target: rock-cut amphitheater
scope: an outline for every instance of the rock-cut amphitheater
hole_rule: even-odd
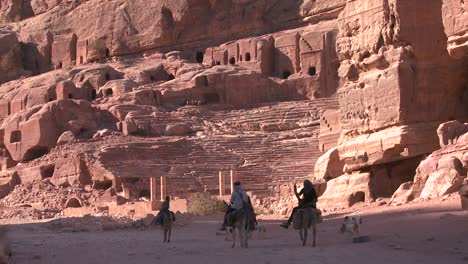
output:
[[[44,208],[62,208],[69,197],[80,197],[79,203],[91,206],[111,201],[121,203],[149,197],[151,178],[165,176],[167,194],[182,199],[195,192],[219,193],[219,174],[233,172],[251,194],[256,204],[275,212],[284,211],[291,201],[292,183],[312,179],[320,196],[320,207],[331,210],[391,197],[396,203],[441,196],[458,191],[466,182],[468,162],[468,2],[461,0],[80,0],[0,0],[0,203],[5,206],[27,204]]]

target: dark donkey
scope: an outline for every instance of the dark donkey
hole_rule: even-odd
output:
[[[164,241],[162,242],[166,242],[168,243],[170,242],[171,234],[173,223],[173,218],[172,214],[168,211],[164,212],[163,212],[161,216],[162,218],[162,227],[164,235]]]
[[[231,213],[230,218],[230,222],[228,230],[232,233],[232,238],[233,242],[232,247],[233,249],[235,247],[236,237],[235,233],[237,228],[238,231],[241,247],[248,248],[248,242],[249,234],[251,230],[252,226],[251,227],[252,212],[244,207],[235,211]]]
[[[321,216],[320,212],[316,209],[312,208],[302,208],[295,213],[293,217],[293,225],[294,229],[299,230],[300,237],[302,242],[302,245],[305,246],[307,241],[308,233],[308,229],[312,226],[313,234],[313,247],[317,246],[316,245],[316,225],[321,222]]]

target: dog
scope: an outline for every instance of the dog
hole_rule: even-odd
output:
[[[11,246],[9,238],[8,238],[6,229],[3,227],[1,228],[0,229],[0,264],[8,264],[10,259],[12,255]]]
[[[133,220],[136,212],[135,209],[132,209],[128,211],[127,214],[128,217]]]
[[[341,226],[340,231],[341,233],[346,234],[344,233],[350,234],[354,237],[359,237],[360,235],[360,226],[362,223],[362,218],[358,215],[355,215],[351,216],[345,216],[344,220]]]
[[[262,240],[267,239],[266,232],[267,234],[267,231],[266,226],[260,223],[257,223],[255,230],[257,231],[258,240]],[[228,229],[226,233],[225,234],[225,240],[228,241],[232,241],[232,234],[231,227],[228,227]],[[253,232],[248,232],[248,239],[251,240]],[[217,233],[217,235],[222,235],[222,233]]]

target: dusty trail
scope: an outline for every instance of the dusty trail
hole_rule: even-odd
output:
[[[267,229],[267,239],[259,240],[255,232],[249,249],[231,249],[224,236],[216,236],[216,230],[219,226],[220,217],[196,217],[190,225],[174,229],[172,243],[162,244],[162,230],[156,229],[142,231],[134,229],[97,232],[60,233],[42,229],[40,224],[13,225],[11,233],[15,254],[12,263],[58,263],[76,264],[121,263],[288,263],[324,263],[328,264],[339,263],[429,263],[468,263],[468,211],[460,211],[458,201],[453,197],[447,201],[440,200],[397,207],[360,208],[360,214],[364,216],[364,222],[361,233],[372,237],[369,243],[353,244],[349,239],[337,232],[344,212],[326,216],[324,223],[320,224],[317,240],[318,245],[315,249],[310,245],[301,247],[297,231],[281,229],[278,224],[282,220],[277,217],[261,220]]]

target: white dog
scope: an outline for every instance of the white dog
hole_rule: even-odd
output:
[[[359,237],[360,235],[360,226],[362,223],[362,219],[360,216],[356,215],[352,216],[345,216],[344,221],[340,229],[340,232],[343,233],[347,233],[353,235],[353,237]]]

